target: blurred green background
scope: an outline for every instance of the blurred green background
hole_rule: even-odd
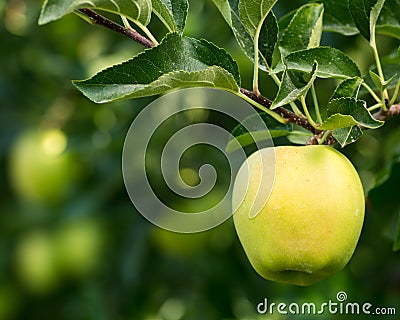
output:
[[[3,0],[0,4],[0,247],[0,319],[144,319],[149,320],[210,319],[309,319],[313,316],[257,315],[256,306],[266,298],[271,302],[313,302],[317,305],[330,300],[335,301],[338,291],[345,291],[352,302],[370,302],[375,307],[395,307],[400,314],[400,253],[391,251],[400,209],[399,189],[400,179],[400,117],[390,120],[385,127],[375,132],[366,132],[361,141],[342,150],[356,166],[366,189],[372,188],[377,175],[386,169],[388,180],[369,193],[366,218],[360,242],[352,259],[344,270],[318,284],[304,288],[270,282],[258,276],[249,263],[235,233],[231,219],[222,225],[208,232],[191,235],[172,234],[153,226],[136,211],[125,191],[121,169],[121,156],[124,138],[133,119],[151,100],[142,99],[119,102],[106,105],[95,105],[82,96],[71,84],[70,79],[82,79],[109,65],[127,60],[144,48],[106,29],[89,25],[74,14],[40,28],[37,24],[41,0]],[[239,61],[244,87],[250,88],[252,66],[239,49],[229,29],[210,0],[191,0],[186,34],[195,37],[203,37],[226,49]],[[340,48],[355,59],[364,73],[373,59],[365,40],[358,36],[348,37],[326,33],[323,42]],[[278,17],[302,3],[281,0],[275,10]],[[331,94],[332,82],[319,82],[320,101],[325,101]],[[382,53],[390,53],[399,44],[380,36],[379,41]],[[273,98],[276,88],[263,75],[261,90],[268,97]],[[156,36],[166,32],[155,18],[150,27]],[[314,318],[349,319],[349,315],[322,315]],[[277,144],[288,143],[281,139]]]

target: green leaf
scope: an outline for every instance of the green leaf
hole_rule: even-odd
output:
[[[278,0],[240,0],[238,6],[241,21],[250,35],[254,38],[256,38],[256,35],[260,33],[262,25],[267,16],[277,1]]]
[[[185,37],[181,37],[177,34],[168,34],[160,45],[147,50],[130,60],[126,62],[104,70],[87,80],[72,82],[85,95],[94,102],[101,103],[122,99],[141,97],[160,94],[175,88],[199,86],[220,88],[233,92],[239,92],[240,79],[237,64],[226,51],[204,40],[198,40]]]
[[[377,1],[375,0],[349,0],[349,9],[355,23],[362,36],[369,40],[370,38],[370,14],[373,7]]]
[[[263,141],[270,138],[275,138],[279,137],[286,136],[291,133],[293,129],[293,125],[289,123],[287,124],[281,124],[266,113],[260,113],[251,116],[247,118],[235,127],[231,133],[233,138],[229,140],[225,150],[228,152],[233,152],[239,149],[239,148],[243,148],[252,144]],[[260,126],[260,119],[264,122],[268,129],[269,133],[265,131],[265,126]]]
[[[361,85],[363,81],[360,77],[353,77],[355,78],[350,78],[343,81],[337,86],[330,100],[339,98],[344,97],[352,97],[356,98],[358,95],[359,90]]]
[[[319,128],[322,130],[331,130],[336,129],[343,128],[355,125],[357,124],[357,121],[350,115],[345,115],[337,113],[332,115],[327,119],[323,122],[323,123]]]
[[[398,82],[400,78],[400,65],[396,64],[384,64],[382,69],[386,77],[390,77],[391,82],[387,84],[387,89],[394,89],[397,85]],[[364,81],[371,87],[373,83],[370,79],[371,78],[368,78]],[[364,89],[360,92],[360,95],[363,95],[368,93],[369,92]],[[374,72],[377,70],[373,68]]]
[[[374,129],[379,127],[383,125],[382,121],[375,120],[367,109],[364,101],[352,98],[346,97],[348,98],[340,98],[331,100],[328,104],[326,108],[326,117],[323,122],[319,129],[324,130],[333,130],[342,128],[351,127],[355,125],[361,125],[367,128]]]
[[[249,34],[245,27],[240,19],[239,8],[238,9],[239,0],[212,0],[217,7],[228,24],[231,28],[240,47],[249,59],[254,62],[254,36]],[[262,25],[259,38],[260,67],[266,69],[272,64],[272,57],[277,40],[278,34],[278,25],[275,16],[271,10]]]
[[[231,20],[228,24],[230,25],[232,29],[236,39],[243,52],[248,56],[251,61],[254,61],[254,47],[253,38],[247,31],[240,18],[239,9],[238,4],[239,6],[239,0],[229,0],[228,3],[231,9]]]
[[[385,77],[390,79],[393,78],[389,84],[388,82],[386,89],[394,89],[397,85],[400,78],[400,56],[396,50],[389,56],[382,58],[381,62],[383,71]],[[374,83],[369,76],[363,80],[371,87],[373,87]],[[363,87],[360,91],[360,95],[368,94],[368,91]],[[377,73],[376,67],[371,69],[372,72]]]
[[[278,25],[277,20],[275,16],[272,11],[271,11],[266,18],[262,26],[262,27],[259,39],[259,48],[261,60],[264,59],[265,60],[265,64],[261,62],[262,66],[272,66],[272,63],[275,46],[277,42],[278,38]]]
[[[385,77],[391,79],[394,75],[394,79],[388,84],[386,88],[389,89],[393,89],[397,84],[397,82],[400,78],[400,47],[399,47],[397,52],[389,56],[382,58],[381,62],[383,70]],[[376,71],[376,68],[371,71]]]
[[[239,0],[238,7],[240,20],[247,31],[250,35],[253,40],[254,50],[254,63],[256,68],[260,68],[259,50],[260,40],[262,45],[263,45],[265,41],[269,41],[270,36],[266,35],[261,35],[267,17],[271,15],[272,9],[277,0]],[[265,64],[268,64],[267,60],[272,62],[272,58],[273,50],[271,56],[265,59]],[[274,15],[270,20],[272,19],[276,29],[277,29],[276,24],[277,25]],[[271,45],[269,43],[265,43],[265,46]],[[277,38],[277,31],[276,36]]]
[[[316,0],[316,2],[324,4],[324,17],[323,30],[330,32],[336,32],[348,36],[358,34],[359,32],[351,16],[348,6],[348,0]]]
[[[341,51],[337,49],[329,47],[320,47],[316,48],[311,48],[294,52],[285,57],[285,62],[288,70],[293,70],[310,73],[313,67],[314,61],[318,61],[318,68],[317,77],[326,78],[340,78],[344,79],[348,78],[352,78],[356,76],[360,77],[361,74],[356,64],[347,56]],[[275,73],[282,72],[284,68],[283,63],[279,63],[274,70]]]
[[[293,131],[288,134],[287,138],[291,143],[301,145],[306,145],[308,141],[313,135],[313,134],[308,131],[293,130]]]
[[[289,26],[290,22],[295,14],[296,14],[297,10],[292,10],[281,17],[279,18],[278,23],[279,29],[281,33],[280,35],[281,37],[283,33],[286,29]]]
[[[153,11],[156,15],[162,22],[167,28],[169,32],[178,32],[178,30],[174,17],[173,17],[171,8],[168,8],[166,4],[161,0],[152,0],[152,9]]]
[[[363,135],[363,132],[359,126],[355,125],[350,127],[345,128],[341,128],[334,130],[333,131],[333,137],[337,140],[339,144],[343,147],[356,141]]]
[[[390,36],[395,38],[400,39],[400,26],[390,25],[378,25],[376,28],[376,32],[379,34]]]
[[[292,52],[300,50],[319,46],[322,30],[323,5],[314,3],[305,5],[299,8],[291,20],[288,26],[282,36],[279,46],[281,52],[285,57]]]
[[[377,25],[376,29],[377,33],[384,34],[400,39],[400,0],[386,0],[379,16]]]
[[[378,19],[378,25],[391,25],[400,26],[400,0],[386,0]]]
[[[359,77],[354,77],[343,81],[337,86],[330,100],[337,99],[344,97],[348,97],[357,98],[358,94],[361,84],[363,80]],[[363,132],[359,126],[355,125],[350,127],[335,129],[332,133],[333,137],[337,140],[339,144],[343,147],[356,141],[362,136]],[[327,110],[323,108],[322,113],[325,120],[327,117]]]
[[[370,20],[370,43],[372,47],[376,46],[375,36],[376,32],[376,25],[380,14],[382,9],[385,2],[385,0],[378,0],[374,6],[371,11]]]
[[[350,0],[349,3],[349,9],[355,23],[361,34],[365,38],[370,41],[374,41],[375,28],[378,17],[381,10],[385,1],[386,0]]]
[[[394,74],[391,78],[387,80],[382,82],[379,76],[374,72],[370,70],[369,69],[369,73],[372,80],[378,89],[382,92],[392,83],[395,78],[396,78],[397,74]]]
[[[358,0],[353,1],[343,0],[315,0],[316,2],[324,4],[325,11],[324,16],[324,22],[323,31],[336,32],[349,36],[359,33],[359,31],[354,21],[350,12],[349,7],[352,6],[354,15],[359,27],[365,30],[364,36],[369,40],[370,28],[370,15],[371,9],[376,1],[366,1],[366,2]],[[400,0],[386,0],[379,16],[376,26],[376,33],[383,34],[400,39]],[[363,2],[367,5],[364,7]]]
[[[151,0],[142,0],[120,1],[117,2],[113,0],[93,0],[89,1],[85,0],[46,0],[43,5],[39,19],[39,24],[42,25],[58,19],[79,9],[85,8],[89,8],[101,10],[117,14],[122,15],[131,20],[140,26],[145,26],[150,22],[152,10],[152,4]]]
[[[232,27],[232,15],[231,11],[233,10],[228,0],[212,0],[215,5],[218,9],[229,26]]]
[[[302,96],[305,96],[316,78],[318,70],[318,65],[315,61],[313,68],[310,73],[308,81],[304,81],[303,83],[299,83],[299,79],[296,74],[289,71],[285,70],[282,81],[280,86],[276,97],[271,106],[271,109],[274,109],[283,106],[292,102],[298,99]]]
[[[374,72],[370,70],[369,69],[369,73],[371,78],[375,85],[378,89],[381,89],[382,85],[381,79],[380,79],[379,75],[378,75]]]
[[[180,35],[183,32],[185,25],[189,5],[187,0],[152,0],[153,11],[164,24],[170,32],[178,32]]]

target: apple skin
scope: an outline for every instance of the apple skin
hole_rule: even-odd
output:
[[[250,156],[239,170],[233,189],[233,208],[237,208],[233,218],[238,237],[251,264],[260,275],[269,280],[303,286],[311,285],[344,268],[352,256],[358,241],[364,220],[365,202],[363,188],[358,175],[350,161],[342,154],[329,146],[306,146],[302,147],[285,146],[261,149]],[[261,178],[274,179],[273,165],[265,165],[261,159],[273,160],[273,152],[276,160],[275,179],[272,190],[267,201],[255,217],[250,218],[249,213],[257,193]],[[248,191],[246,183],[245,177],[249,177]],[[268,193],[270,190],[260,190]]]

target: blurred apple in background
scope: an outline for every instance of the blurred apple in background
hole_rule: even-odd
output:
[[[10,181],[17,195],[27,202],[42,203],[56,203],[65,199],[78,175],[77,171],[78,167],[77,162],[67,150],[67,137],[64,132],[59,129],[48,129],[44,130],[29,130],[24,132],[17,138],[12,147],[9,167]]]
[[[15,256],[16,273],[23,286],[30,292],[34,294],[47,294],[57,289],[58,285],[72,278],[79,279],[94,273],[101,264],[100,261],[105,242],[100,223],[95,220],[86,219],[65,222],[61,225],[54,228],[50,231],[42,230],[37,230],[29,231],[22,236],[16,247]]]
[[[205,250],[208,244],[209,240],[209,235],[205,232],[190,234],[177,233],[159,228],[160,227],[153,227],[151,235],[153,242],[157,248],[160,252],[177,257],[185,258],[189,258],[194,256]]]
[[[45,294],[53,290],[59,282],[60,274],[58,273],[53,241],[51,235],[44,231],[31,231],[20,239],[15,252],[16,266],[16,271],[19,278],[24,287],[29,291],[36,294]]]
[[[57,265],[61,272],[66,275],[79,277],[83,277],[95,271],[99,263],[100,254],[102,250],[104,242],[104,237],[99,223],[93,220],[80,220],[78,221],[68,222],[61,226],[55,237],[55,246]]]

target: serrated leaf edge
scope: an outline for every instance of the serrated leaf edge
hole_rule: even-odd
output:
[[[372,126],[368,124],[362,123],[355,119],[353,115],[347,115],[338,113],[332,114],[323,122],[319,128],[325,130],[329,130],[340,129],[338,128],[330,128],[324,127],[324,124],[329,120],[335,117],[340,116],[345,117],[349,117],[354,121],[354,125],[361,125],[367,128],[374,129],[378,128],[384,124],[384,121],[377,120],[372,117],[371,113],[367,110],[365,101],[356,99],[352,97],[342,97],[334,99],[333,99],[329,101],[329,102],[327,106],[328,109],[330,103],[334,101],[345,100],[353,100],[355,103],[362,102],[365,109],[368,113],[371,118],[372,119],[373,119],[375,123],[380,124],[376,126]],[[345,126],[341,128],[344,128],[349,126]]]

